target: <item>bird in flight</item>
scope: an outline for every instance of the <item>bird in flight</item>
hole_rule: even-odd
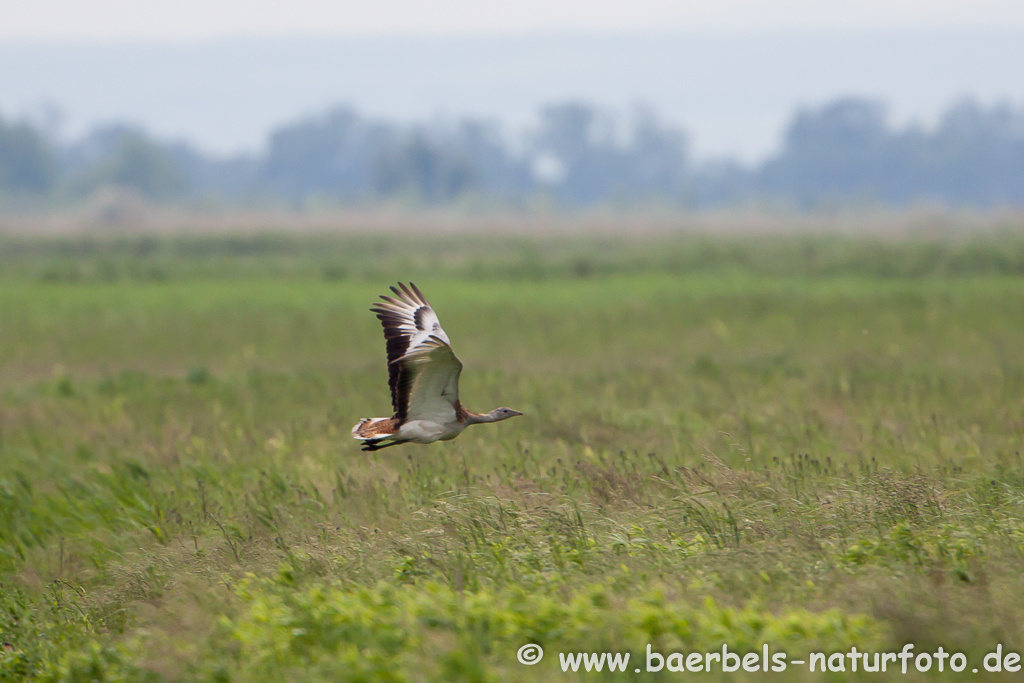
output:
[[[455,438],[469,425],[502,421],[523,414],[508,407],[497,408],[486,414],[476,414],[465,409],[459,399],[458,383],[463,364],[455,355],[435,313],[418,288],[411,282],[408,287],[402,282],[390,288],[396,297],[381,295],[382,302],[371,308],[383,325],[388,363],[388,378],[394,413],[392,417],[363,418],[352,429],[352,436],[363,443],[363,451],[373,451],[407,442],[426,444]]]

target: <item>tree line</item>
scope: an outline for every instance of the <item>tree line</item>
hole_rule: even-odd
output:
[[[883,103],[850,97],[796,112],[786,127],[779,150],[755,165],[743,165],[729,160],[694,163],[685,131],[662,121],[650,109],[636,109],[626,122],[595,106],[575,101],[543,107],[535,127],[515,135],[495,123],[475,120],[406,124],[366,117],[344,106],[278,127],[269,134],[264,153],[224,158],[213,157],[186,143],[160,141],[140,129],[120,124],[100,127],[72,143],[58,142],[27,122],[0,119],[0,205],[74,202],[104,187],[120,187],[156,202],[208,201],[252,205],[271,203],[360,205],[397,199],[431,206],[473,201],[511,208],[541,201],[563,207],[654,204],[689,209],[743,205],[809,209],[850,205],[904,206],[923,202],[952,206],[990,207],[1024,205],[1024,110],[1003,103],[987,107],[968,99],[948,107],[935,127],[890,125]]]

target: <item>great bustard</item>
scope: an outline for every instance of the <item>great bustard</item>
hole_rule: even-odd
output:
[[[387,354],[390,387],[394,414],[391,418],[363,418],[352,429],[352,437],[363,442],[363,451],[372,451],[406,442],[427,443],[455,438],[469,425],[502,421],[523,414],[508,407],[497,408],[486,414],[476,414],[465,409],[459,399],[458,380],[464,365],[455,355],[434,311],[416,285],[399,283],[399,288],[391,287],[397,298],[382,295],[383,302],[371,308],[383,325]]]

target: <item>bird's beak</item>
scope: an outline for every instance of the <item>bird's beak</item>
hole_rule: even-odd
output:
[[[523,414],[522,412],[511,410],[512,414],[512,416],[522,416]]]

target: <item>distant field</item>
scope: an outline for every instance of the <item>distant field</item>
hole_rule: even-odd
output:
[[[991,648],[1024,649],[1024,240],[1019,233],[955,240],[788,237],[503,238],[377,237],[0,238],[0,642],[0,681],[468,681],[655,680],[714,674],[641,674],[648,642],[659,652],[784,650],[792,660],[813,651],[897,651],[908,641],[921,651],[962,651],[976,667]],[[464,363],[461,398],[474,411],[509,405],[526,415],[499,425],[475,427],[453,442],[362,453],[347,432],[359,417],[389,414],[382,336],[368,306],[388,285],[411,277],[426,292]],[[631,652],[626,673],[562,673],[557,652]],[[535,667],[519,664],[515,653],[525,643],[540,643],[548,654]],[[765,679],[809,678],[796,666]]]

